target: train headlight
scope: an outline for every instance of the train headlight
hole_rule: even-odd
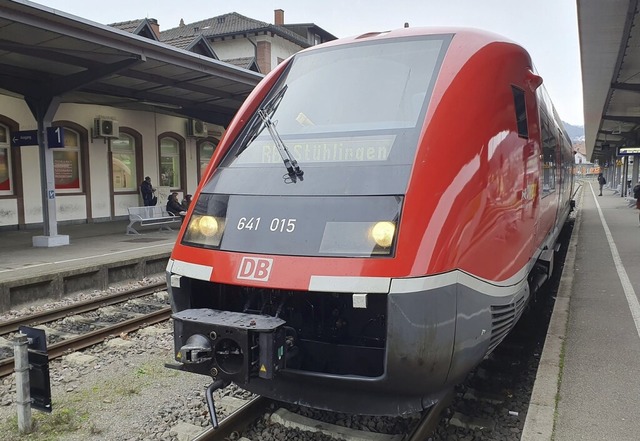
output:
[[[202,234],[208,237],[214,236],[219,230],[219,226],[218,222],[214,216],[205,215],[198,218],[197,226]]]
[[[222,233],[224,229],[224,219],[209,215],[204,215],[194,214],[190,219],[184,237],[184,241],[194,244],[217,247],[220,243],[222,237]]]
[[[395,223],[388,221],[382,221],[376,223],[371,229],[369,233],[374,242],[379,246],[383,248],[388,248],[392,245],[395,233]]]
[[[333,221],[326,223],[319,251],[323,255],[364,256],[364,257],[379,256],[388,256],[392,255],[395,241],[396,221],[358,221],[339,222]]]

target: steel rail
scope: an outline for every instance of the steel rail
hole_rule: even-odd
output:
[[[444,394],[439,401],[430,408],[423,412],[421,419],[414,427],[406,440],[407,441],[422,441],[427,439],[431,436],[438,426],[441,414],[452,402],[455,397],[455,390],[451,389]]]
[[[229,439],[234,432],[241,433],[251,424],[257,420],[260,416],[266,412],[272,400],[259,396],[252,399],[222,420],[219,425],[218,429],[211,428],[203,432],[191,441],[221,441]]]
[[[48,348],[49,360],[57,358],[68,353],[89,347],[99,343],[111,336],[134,331],[146,326],[164,321],[169,319],[171,315],[171,308],[167,306],[156,311],[136,317],[127,320],[116,324],[92,331],[88,333],[67,339],[51,345]],[[13,372],[14,357],[0,359],[0,377],[3,377]]]
[[[110,294],[106,296],[98,297],[56,309],[14,319],[0,324],[0,336],[8,334],[12,332],[17,332],[20,325],[26,325],[33,326],[67,317],[73,315],[87,312],[126,301],[135,298],[146,296],[162,290],[164,286],[166,289],[166,283],[162,282],[135,289],[120,293]]]

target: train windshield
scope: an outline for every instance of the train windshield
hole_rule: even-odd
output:
[[[209,183],[202,190],[207,193],[346,195],[391,194],[404,194],[410,173],[431,92],[444,55],[451,39],[450,35],[386,39],[310,50],[296,55],[233,144]],[[296,162],[304,173],[303,179],[292,179],[283,164],[289,157]]]

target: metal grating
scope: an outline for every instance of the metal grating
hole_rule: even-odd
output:
[[[506,336],[514,326],[520,317],[524,309],[525,303],[525,297],[522,296],[514,302],[506,305],[497,305],[491,306],[491,310],[492,324],[490,344],[488,352],[492,352],[497,346]]]

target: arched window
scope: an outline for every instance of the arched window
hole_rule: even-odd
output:
[[[161,136],[159,141],[160,147],[160,169],[159,186],[167,186],[174,190],[182,189],[183,184],[184,157],[183,152],[184,148],[183,141],[170,136]]]
[[[75,131],[65,127],[64,134],[64,148],[55,149],[53,155],[55,186],[56,192],[64,193],[83,192],[82,183],[82,178],[80,138],[79,134]]]
[[[9,129],[7,126],[0,124],[0,195],[12,195],[13,193],[11,166],[11,150],[9,136]]]
[[[208,140],[206,140],[198,145],[198,158],[199,162],[198,177],[198,182],[200,182],[209,163],[215,149],[217,145],[217,139],[215,143]]]
[[[122,192],[137,191],[138,182],[135,139],[130,135],[120,132],[119,139],[111,139],[112,166],[112,179],[114,192]]]

